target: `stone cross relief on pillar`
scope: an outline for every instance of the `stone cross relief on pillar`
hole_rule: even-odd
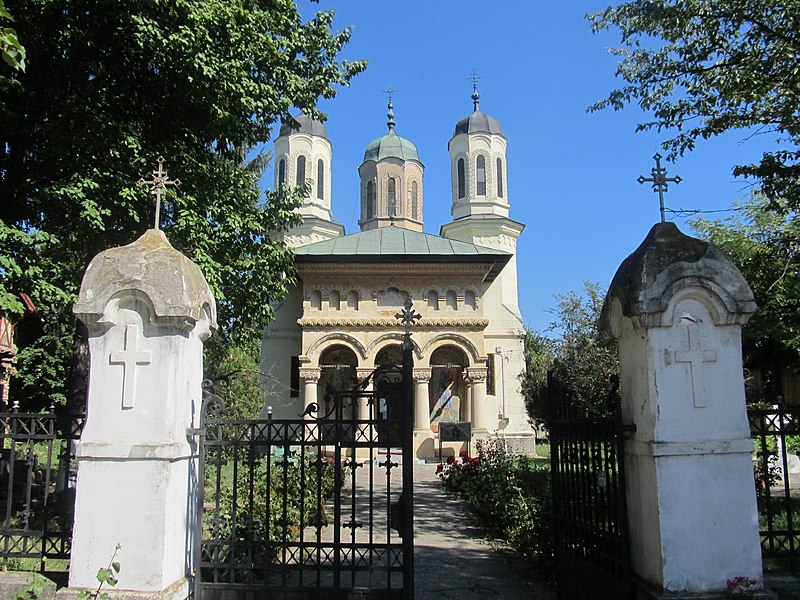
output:
[[[685,314],[680,320],[687,323],[688,350],[684,351],[674,350],[674,362],[680,364],[688,364],[691,383],[694,408],[705,408],[704,363],[716,362],[717,358],[715,350],[702,347],[701,330],[699,326],[700,321],[697,321]]]
[[[147,351],[138,351],[138,325],[128,324],[125,329],[123,350],[114,351],[110,352],[109,362],[113,365],[122,365],[123,371],[122,409],[133,408],[136,390],[136,366],[143,366],[151,364],[151,353]]]

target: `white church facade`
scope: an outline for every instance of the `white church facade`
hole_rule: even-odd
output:
[[[283,235],[286,242],[294,248],[298,282],[276,309],[276,318],[263,332],[261,368],[268,376],[269,403],[276,418],[296,418],[313,402],[323,406],[329,392],[349,387],[381,365],[399,361],[403,328],[395,317],[408,297],[422,317],[413,328],[414,354],[414,458],[426,459],[438,455],[440,422],[471,422],[472,449],[476,440],[499,435],[513,451],[533,452],[534,438],[520,391],[519,374],[524,371],[523,324],[518,305],[516,243],[525,226],[509,218],[505,136],[498,121],[480,111],[476,91],[473,112],[458,122],[450,143],[452,220],[441,227],[439,236],[423,233],[423,166],[414,143],[397,135],[390,101],[388,132],[368,145],[360,168],[360,232],[347,235],[331,211],[331,144],[324,125],[300,114],[296,128],[283,124],[274,146],[275,184],[310,183],[310,195],[299,209],[304,222]],[[442,443],[449,455],[467,449],[464,443]],[[269,379],[286,384],[271,387]]]

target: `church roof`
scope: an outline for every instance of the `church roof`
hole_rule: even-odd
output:
[[[365,262],[454,263],[490,263],[491,267],[487,280],[493,280],[512,256],[508,253],[503,251],[394,226],[373,229],[298,247],[294,251],[296,262]]]
[[[416,147],[411,141],[401,137],[391,128],[386,134],[374,140],[368,145],[364,155],[364,162],[369,160],[378,161],[387,158],[398,158],[404,160],[412,160],[419,161],[419,155]]]
[[[301,113],[293,117],[300,124],[296,127],[292,127],[289,122],[283,122],[280,127],[279,136],[289,136],[295,134],[302,133],[323,138],[328,139],[327,131],[325,126],[321,121],[315,120],[310,117],[305,113]]]
[[[468,134],[482,132],[498,135],[503,135],[502,127],[498,121],[492,117],[487,115],[477,109],[472,113],[457,122],[455,129],[454,136],[464,133]]]

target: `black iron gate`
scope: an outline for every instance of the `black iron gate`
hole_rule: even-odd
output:
[[[564,385],[550,374],[548,380],[551,415],[548,426],[551,448],[553,514],[557,568],[558,599],[565,600],[592,598],[598,600],[624,600],[632,597],[626,505],[623,451],[623,433],[616,381],[603,407],[606,416],[589,416],[577,409]]]
[[[405,351],[403,366],[382,366],[350,390],[328,395],[296,419],[243,420],[227,420],[213,401],[204,403],[199,439],[199,478],[201,482],[195,577],[195,596],[198,600],[248,598],[289,600],[379,598],[386,600],[413,599],[413,467],[411,459],[412,423],[411,352]]]

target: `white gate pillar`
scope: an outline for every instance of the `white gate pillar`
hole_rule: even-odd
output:
[[[744,576],[763,582],[752,460],[753,448],[746,411],[741,350],[741,328],[756,308],[750,288],[734,264],[717,247],[682,234],[672,222],[655,225],[639,248],[622,263],[610,287],[600,320],[619,340],[623,422],[635,424],[636,434],[625,443],[625,461],[632,567],[651,597],[689,597],[703,593],[725,593],[728,579]]]
[[[70,588],[97,588],[97,569],[108,564],[117,544],[121,545],[115,560],[122,564],[117,590],[130,590],[126,598],[185,598],[192,566],[197,488],[195,446],[187,436],[187,429],[196,425],[202,402],[202,344],[216,325],[216,309],[212,294],[198,267],[170,246],[162,230],[150,230],[132,244],[99,253],[87,267],[74,313],[88,326],[90,365],[86,423],[77,447],[78,470],[74,528],[69,578]]]

